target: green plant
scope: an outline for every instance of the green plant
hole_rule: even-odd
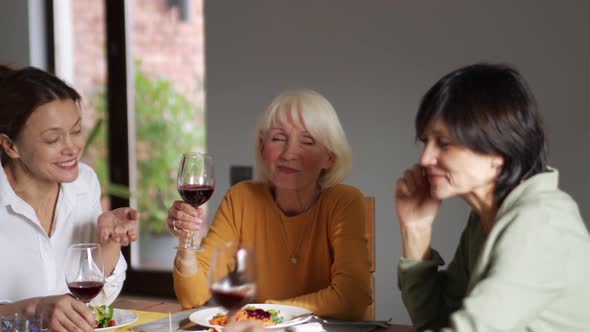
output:
[[[178,92],[170,82],[163,78],[150,78],[143,72],[140,62],[135,62],[135,110],[136,132],[137,188],[136,196],[141,216],[142,230],[154,233],[162,233],[166,231],[167,210],[171,202],[179,198],[176,186],[177,169],[180,156],[183,152],[199,150],[204,147],[205,130],[203,122],[203,111],[192,104],[188,99]],[[88,150],[92,164],[104,188],[103,192],[123,196],[128,195],[126,188],[109,184],[106,157],[106,130],[100,118],[89,136]],[[94,104],[102,117],[106,116],[105,94],[100,93]]]

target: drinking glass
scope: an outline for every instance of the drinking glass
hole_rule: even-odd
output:
[[[41,314],[37,313],[32,315],[27,315],[20,313],[13,313],[15,314],[6,315],[0,318],[0,332],[42,332],[42,319]]]
[[[252,247],[242,246],[231,241],[216,248],[213,254],[209,274],[209,285],[213,300],[228,311],[228,324],[234,321],[235,315],[240,308],[253,301],[256,291],[256,266],[254,249]]]
[[[104,261],[101,246],[95,243],[84,243],[80,244],[75,244],[68,247],[66,257],[65,272],[65,276],[68,287],[73,296],[79,300],[87,304],[102,290],[105,281],[104,266]]]
[[[178,182],[177,184],[180,195],[185,202],[196,208],[209,200],[213,193],[215,186],[215,181],[213,159],[211,155],[203,153],[184,153],[181,160],[178,173]],[[203,231],[195,232],[191,232],[189,239],[185,241],[180,247],[185,249],[202,250],[200,244],[204,229],[203,227]]]

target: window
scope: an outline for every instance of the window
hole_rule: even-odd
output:
[[[71,83],[82,93],[85,101],[84,124],[89,137],[84,160],[94,168],[100,178],[104,196],[103,209],[132,205],[141,211],[141,228],[140,239],[124,252],[130,265],[125,288],[127,292],[155,295],[173,295],[171,270],[177,241],[166,230],[167,210],[173,200],[179,199],[176,187],[176,176],[180,154],[189,151],[201,151],[205,150],[203,0],[111,1],[55,1],[53,5],[55,40],[55,66],[57,74]],[[152,285],[163,285],[156,289]]]

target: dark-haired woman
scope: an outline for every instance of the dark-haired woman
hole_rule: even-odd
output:
[[[0,181],[0,315],[18,312],[26,314],[41,313],[46,327],[53,331],[93,331],[95,323],[94,315],[85,304],[70,296],[65,279],[65,255],[67,247],[73,243],[98,242],[102,245],[105,262],[106,282],[100,294],[93,300],[93,304],[110,304],[120,292],[125,276],[126,264],[119,248],[136,239],[138,212],[127,207],[103,213],[100,204],[100,188],[96,175],[91,168],[79,162],[84,143],[81,132],[80,95],[57,77],[35,68],[13,69],[0,66]]]
[[[396,206],[403,242],[403,256],[399,262],[398,278],[405,305],[416,327],[453,331],[581,331],[590,329],[590,317],[587,303],[590,298],[590,237],[574,200],[558,188],[558,171],[546,166],[545,137],[533,98],[521,76],[511,67],[500,65],[476,64],[453,71],[435,84],[423,98],[415,121],[417,137],[425,144],[422,155],[417,164],[405,171],[396,186]],[[431,248],[432,226],[442,200],[458,196],[469,204],[472,210],[454,257],[445,270],[438,268],[445,264],[439,254]]]

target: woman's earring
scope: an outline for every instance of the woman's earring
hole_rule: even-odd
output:
[[[494,169],[498,167],[498,166],[495,160],[492,160],[491,163],[491,168]]]

